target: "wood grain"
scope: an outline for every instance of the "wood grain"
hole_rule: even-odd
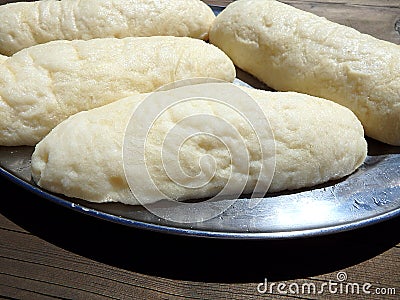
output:
[[[55,205],[35,196],[0,177],[1,191],[8,190],[7,197],[3,196],[0,202],[0,297],[9,299],[214,299],[399,299],[400,289],[400,253],[399,218],[356,231],[333,236],[301,240],[276,242],[258,241],[253,242],[209,240],[169,236],[127,228],[83,215]],[[400,17],[400,4],[398,0],[328,0],[324,1],[288,0],[284,2],[317,14],[375,36],[396,43],[400,43],[400,35],[394,28]],[[395,288],[398,295],[383,296],[371,295],[347,295],[343,296],[326,293],[322,295],[280,295],[275,291],[273,295],[259,295],[256,286],[266,278],[272,282],[290,284],[314,283],[318,285],[335,279],[339,270],[347,273],[349,282],[363,283],[370,282],[374,287]],[[210,0],[206,3],[217,5],[227,5],[231,1],[219,0]],[[7,2],[0,0],[0,4]]]
[[[111,266],[73,253],[51,244],[33,235],[27,235],[21,232],[0,230],[0,295],[20,299],[50,297],[64,299],[155,299],[223,299],[228,297],[232,299],[256,299],[259,295],[256,290],[258,282],[243,283],[194,282],[183,280],[174,280],[166,278],[151,276]],[[394,287],[400,291],[399,273],[400,249],[395,247],[374,258],[343,270],[347,272],[350,282],[371,282],[376,287]],[[337,271],[322,275],[303,279],[280,281],[280,283],[293,284],[313,283],[318,286],[330,280],[336,280]],[[305,297],[309,299],[334,299],[336,295],[325,294],[321,297]],[[357,295],[354,299],[369,299],[364,295]],[[276,293],[275,299],[285,299]],[[394,296],[389,296],[384,299],[399,299]],[[296,294],[289,298],[299,298]],[[2,215],[0,219],[2,223],[4,218]]]
[[[232,299],[252,299],[258,296],[256,289],[257,283],[236,284],[193,282],[150,276],[113,267],[72,253],[45,242],[34,236],[27,237],[21,233],[0,231],[0,295],[19,298],[28,297],[48,296],[65,299],[82,299],[86,298],[95,299],[107,298],[112,299],[170,299],[222,299],[227,296]],[[400,283],[392,278],[398,278],[398,266],[400,252],[399,248],[393,248],[378,257],[353,267],[344,269],[348,274],[350,278],[357,282],[371,282],[382,287],[395,287],[400,288]],[[319,285],[323,281],[335,280],[336,272],[301,280],[281,281],[287,284],[294,283],[301,284],[305,282],[312,282]],[[394,266],[391,272],[387,272],[387,265]],[[366,299],[364,295],[352,299]],[[326,294],[324,299],[334,298]],[[397,299],[394,297],[388,297],[384,299]],[[281,296],[274,299],[283,299]]]

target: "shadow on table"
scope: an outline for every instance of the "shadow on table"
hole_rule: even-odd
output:
[[[220,240],[178,236],[139,230],[111,223],[64,208],[32,194],[16,186],[0,176],[0,186],[8,185],[13,199],[0,201],[0,211],[4,216],[31,233],[55,245],[77,254],[100,262],[136,272],[156,276],[185,280],[211,282],[260,282],[265,278],[271,281],[277,281],[308,277],[333,272],[369,259],[391,248],[400,242],[399,232],[400,218],[394,219],[365,228],[350,232],[321,237],[293,240],[263,241]]]

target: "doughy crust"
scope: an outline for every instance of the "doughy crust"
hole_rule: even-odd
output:
[[[274,135],[276,148],[276,166],[270,192],[309,187],[351,174],[363,163],[367,153],[367,148],[362,125],[353,113],[346,108],[333,102],[298,93],[288,92],[287,93],[252,90],[242,87],[250,95],[255,99],[268,118]],[[50,191],[95,202],[122,202],[128,204],[139,204],[131,194],[125,176],[122,159],[122,151],[125,128],[135,106],[145,98],[147,94],[138,94],[105,106],[71,116],[52,130],[42,141],[38,143],[32,156],[32,176],[38,185]],[[164,134],[182,118],[199,113],[217,116],[226,119],[242,133],[250,158],[249,179],[245,173],[232,171],[232,178],[238,182],[249,182],[244,191],[250,193],[254,188],[261,165],[272,157],[264,157],[261,162],[258,144],[247,123],[238,115],[215,102],[185,102],[163,114],[154,124],[153,133],[149,134],[146,146],[148,156],[146,162],[149,172],[157,186],[163,193],[174,199],[195,199],[214,196],[220,191],[227,178],[227,170],[242,170],[241,166],[234,166],[221,143],[216,143],[212,136],[204,135],[194,138],[181,148],[179,159],[180,167],[189,174],[199,172],[196,163],[204,154],[212,155],[217,166],[212,181],[200,188],[186,188],[173,182],[163,169],[160,156]],[[143,181],[138,178],[136,184],[149,195],[153,195],[152,186],[143,186]],[[206,163],[201,166],[206,170],[213,169]],[[160,200],[149,197],[148,202]],[[170,149],[164,148],[168,157]],[[269,139],[261,143],[272,143]],[[239,153],[247,153],[245,148]]]
[[[296,91],[332,100],[351,109],[361,121],[365,129],[366,135],[383,142],[394,145],[400,145],[400,46],[361,33],[351,28],[337,24],[312,14],[274,0],[239,0],[229,5],[216,19],[210,31],[210,41],[228,54],[237,66],[252,74],[272,88],[281,91]]]
[[[8,57],[9,56],[5,56],[0,54],[0,63],[4,62]]]
[[[78,0],[47,0],[41,1],[12,3],[0,6],[0,54],[11,55],[24,48],[54,40],[67,40],[82,39],[86,40],[95,38],[114,37],[120,38],[132,36],[151,36],[158,35],[185,36],[208,40],[208,31],[215,17],[210,7],[200,0],[86,0],[82,1]]]
[[[104,105],[138,92],[150,92],[165,84],[182,79],[196,77],[211,77],[231,82],[235,77],[235,68],[229,57],[216,47],[201,40],[187,37],[173,37],[155,36],[153,37],[136,37],[120,39],[113,38],[67,41],[55,41],[30,47],[15,54],[0,65],[0,145],[10,146],[23,145],[34,145],[46,135],[53,127],[74,113]]]

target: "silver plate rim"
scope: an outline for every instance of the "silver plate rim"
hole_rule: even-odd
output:
[[[262,232],[229,232],[202,230],[191,229],[167,226],[144,222],[117,216],[68,201],[36,186],[13,174],[0,166],[0,175],[21,187],[40,197],[62,206],[73,210],[99,219],[134,228],[176,235],[196,237],[224,239],[257,240],[280,240],[304,238],[323,236],[335,234],[362,228],[383,222],[400,216],[400,207],[374,217],[348,223],[320,228],[309,229],[290,231]]]

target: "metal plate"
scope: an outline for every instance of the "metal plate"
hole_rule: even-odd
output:
[[[369,151],[365,163],[353,174],[339,181],[330,182],[325,185],[303,190],[270,195],[262,199],[256,207],[250,209],[248,199],[244,198],[238,199],[231,207],[218,217],[204,222],[191,224],[179,224],[160,219],[140,206],[131,206],[120,204],[98,204],[51,193],[40,188],[31,180],[30,167],[30,159],[34,147],[0,147],[0,173],[24,188],[44,198],[68,208],[109,221],[134,227],[174,234],[218,238],[241,239],[285,239],[330,234],[354,229],[374,224],[400,215],[400,147],[393,147],[368,139]],[[269,89],[244,71],[238,70],[238,82],[243,82],[257,88]],[[223,8],[213,7],[216,14]]]

